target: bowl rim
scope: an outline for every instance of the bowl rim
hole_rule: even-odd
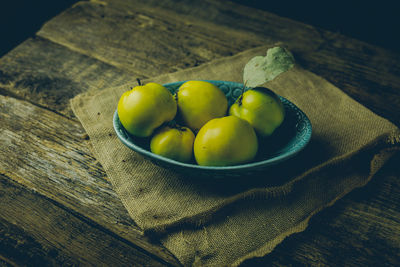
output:
[[[304,112],[289,100],[277,94],[282,99],[288,102],[291,107],[297,112],[301,114],[301,116],[304,120],[305,126],[304,128],[308,130],[302,138],[304,140],[303,144],[295,149],[283,154],[277,155],[265,160],[236,165],[224,166],[204,166],[181,162],[159,155],[155,154],[148,150],[136,145],[125,138],[124,133],[120,132],[123,130],[126,131],[119,120],[118,112],[116,108],[113,117],[113,124],[114,130],[122,143],[134,151],[151,158],[171,164],[180,166],[181,167],[207,171],[213,171],[242,170],[268,165],[274,165],[293,157],[306,147],[310,141],[312,134],[312,126],[310,121]],[[185,81],[179,81],[177,82],[166,83],[162,86],[172,86]],[[216,82],[226,82],[220,80],[203,80],[201,81]],[[226,81],[227,82],[243,86],[241,83]]]

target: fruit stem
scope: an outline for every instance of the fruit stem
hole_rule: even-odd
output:
[[[177,124],[175,120],[173,120],[167,123],[169,124],[167,124],[170,128],[174,128],[179,130],[180,131],[186,131],[186,129],[181,126]]]
[[[142,84],[141,80],[139,78],[135,79],[137,80],[139,86],[143,85]]]
[[[247,81],[245,81],[242,88],[241,95],[239,97],[238,101],[238,105],[241,106],[242,104],[243,95],[246,87]]]

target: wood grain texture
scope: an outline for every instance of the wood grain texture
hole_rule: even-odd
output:
[[[128,266],[132,265],[149,266],[165,266],[147,253],[116,237],[83,221],[61,207],[33,192],[0,175],[0,193],[1,197],[0,206],[1,211],[0,216],[1,235],[0,242],[0,254],[10,262],[20,265],[40,266],[75,265],[91,265],[98,266],[103,265]]]
[[[248,40],[236,38],[234,43],[225,42],[233,37],[222,31],[216,31],[211,27],[205,28],[201,25],[191,23],[182,19],[178,16],[157,15],[158,10],[145,10],[141,8],[147,6],[143,3],[138,3],[134,1],[106,2],[97,2],[80,2],[69,9],[55,19],[47,23],[37,34],[42,37],[63,45],[73,50],[98,59],[122,69],[139,71],[146,77],[156,76],[166,72],[170,72],[204,63],[222,55],[228,55],[244,49],[250,45]],[[222,33],[224,42],[219,42]]]
[[[211,59],[229,55],[262,44],[276,42],[283,42],[294,52],[298,62],[308,69],[324,77],[353,97],[377,113],[400,125],[400,96],[397,92],[400,88],[400,56],[363,42],[287,19],[262,11],[242,6],[226,1],[145,1],[135,0],[129,1],[110,0],[104,1],[81,2],[49,22],[39,31],[38,35],[124,69],[142,71],[145,76],[153,76],[202,63]]]
[[[79,122],[69,119],[15,98],[0,96],[0,121],[2,122],[1,133],[0,169],[2,174],[62,205],[72,213],[98,226],[136,244],[170,262],[177,263],[173,256],[160,245],[150,243],[130,217],[110,184],[102,167],[93,157],[88,147],[89,142]]]
[[[120,85],[121,84],[135,74],[128,71],[120,70],[108,64],[87,56],[74,52],[67,48],[48,41],[38,37],[29,39],[0,59],[0,90],[5,94],[9,94],[27,100],[36,104],[64,114],[71,117],[73,114],[69,106],[69,99],[82,92],[84,92],[92,88],[99,90],[112,86]]]
[[[3,180],[14,187],[18,184],[35,191],[62,208],[65,221],[80,225],[89,224],[88,233],[106,232],[123,240],[146,250],[160,258],[160,262],[179,264],[167,250],[146,240],[130,218],[112,189],[103,170],[90,152],[90,145],[81,126],[74,118],[68,104],[69,99],[81,92],[118,85],[133,77],[148,77],[198,65],[219,57],[228,56],[252,47],[277,41],[284,42],[293,52],[298,62],[304,67],[322,76],[377,113],[400,126],[400,56],[339,34],[325,31],[262,11],[236,5],[228,1],[108,0],[79,3],[45,24],[36,37],[28,40],[0,59],[0,94],[12,96],[0,98],[1,133],[0,172]],[[314,218],[306,232],[290,237],[271,254],[260,260],[249,261],[249,264],[304,265],[377,265],[382,260],[387,265],[397,265],[399,242],[399,193],[400,183],[398,170],[393,163],[379,178],[366,188],[351,194],[334,206]],[[11,206],[18,211],[0,219],[1,226],[6,230],[0,233],[2,244],[13,245],[19,239],[29,245],[16,248],[27,257],[48,259],[49,263],[75,263],[74,258],[81,259],[78,251],[69,252],[62,249],[64,242],[56,243],[54,235],[49,243],[36,236],[49,233],[34,233],[34,228],[21,221],[20,214],[37,198],[21,197],[17,206]],[[13,265],[14,259],[11,252],[0,256],[0,261]],[[64,229],[63,235],[76,233],[72,230]],[[87,253],[83,248],[80,254]]]
[[[180,1],[179,5],[172,1],[124,1],[114,0],[106,2],[81,2],[49,22],[39,31],[38,35],[78,52],[100,60],[119,67],[114,69],[118,72],[114,77],[127,77],[120,74],[120,68],[139,77],[146,77],[197,65],[215,58],[229,55],[262,44],[280,41],[285,43],[294,52],[298,62],[306,68],[326,78],[372,110],[399,125],[400,121],[400,97],[397,93],[400,87],[399,66],[400,56],[356,40],[273,15],[269,13],[238,6],[229,2]],[[22,47],[21,51],[29,50],[27,62],[19,59],[20,65],[26,66],[24,73],[42,69],[46,72],[49,64],[40,67],[40,62],[46,62],[37,59],[31,64],[31,55],[45,56],[48,49],[39,52]],[[57,99],[66,99],[62,91],[52,89],[50,95],[37,100],[41,101],[45,99],[54,107],[58,107]],[[78,60],[71,59],[71,64],[64,64],[75,68],[69,69],[79,73],[86,69],[87,63],[83,64]],[[68,55],[59,52],[49,56],[52,61],[61,60]],[[79,85],[100,76],[79,78],[72,72],[72,77],[78,79]],[[8,55],[0,61],[0,66],[10,57],[9,61],[14,62],[13,56],[22,56],[18,53]],[[16,85],[30,84],[27,78]],[[95,70],[90,74],[99,74],[101,70]],[[16,76],[5,71],[6,76]],[[50,43],[39,47],[55,45]],[[7,69],[15,70],[14,65]]]

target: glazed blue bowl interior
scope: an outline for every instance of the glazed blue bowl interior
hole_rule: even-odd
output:
[[[252,162],[239,165],[218,167],[212,166],[201,166],[196,164],[194,160],[188,163],[183,163],[152,153],[149,146],[150,142],[150,138],[140,138],[130,135],[124,128],[120,122],[117,111],[114,114],[113,123],[115,131],[118,137],[126,146],[157,164],[161,166],[186,175],[195,176],[204,176],[217,178],[228,177],[238,177],[244,175],[256,175],[271,166],[283,162],[292,157],[302,150],[308,143],[311,137],[312,129],[310,121],[304,113],[296,106],[288,100],[279,96],[285,108],[285,118],[280,127],[276,129],[272,136],[259,141],[259,149],[256,157]],[[220,88],[226,95],[230,106],[240,95],[244,84],[226,81],[220,81],[206,80]],[[164,85],[171,93],[175,93],[179,86],[186,81],[170,83]]]

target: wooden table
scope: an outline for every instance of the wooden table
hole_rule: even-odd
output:
[[[101,165],[92,154],[90,140],[71,110],[68,99],[91,88],[104,88],[120,84],[133,77],[146,78],[195,66],[254,47],[279,41],[287,44],[303,67],[327,79],[373,111],[400,126],[400,55],[382,49],[335,33],[326,31],[262,11],[238,5],[228,1],[114,0],[79,2],[45,24],[35,36],[27,40],[0,59],[0,182],[0,265],[113,265],[179,265],[177,259],[160,244],[151,243],[131,219],[112,187]],[[396,156],[366,187],[356,190],[313,218],[307,230],[288,238],[266,257],[247,261],[242,266],[265,265],[294,265],[365,266],[400,265],[400,156]]]

